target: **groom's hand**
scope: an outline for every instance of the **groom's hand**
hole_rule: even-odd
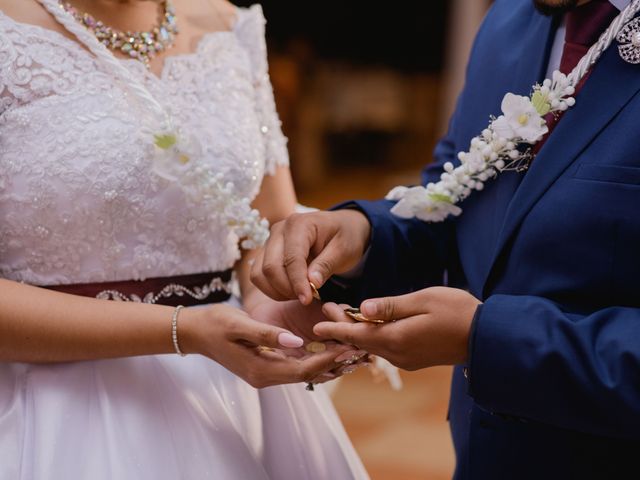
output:
[[[256,258],[251,271],[251,281],[267,295],[276,300],[298,299],[304,306],[312,302],[312,294],[309,281],[319,288],[333,275],[347,272],[358,264],[368,246],[371,229],[369,222],[365,215],[356,210],[340,210],[332,212],[318,212],[293,215],[287,219],[273,225],[270,237],[261,254]]]
[[[335,304],[324,304],[324,314],[334,322],[322,322],[315,326],[314,331],[318,336],[354,345],[372,354],[381,356],[397,366],[406,370],[415,370],[432,366],[464,364],[467,360],[469,332],[476,309],[481,302],[465,291],[451,288],[436,287],[401,296],[367,300],[361,306],[362,313],[369,318],[383,320],[390,323],[380,324],[348,322],[342,308]]]

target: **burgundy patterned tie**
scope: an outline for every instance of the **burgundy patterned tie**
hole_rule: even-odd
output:
[[[569,74],[582,58],[619,13],[618,9],[611,4],[609,0],[593,0],[566,13],[566,32],[560,67],[561,73]],[[534,153],[538,152],[561,118],[561,114],[549,114],[545,117],[550,132],[534,147]],[[576,87],[576,94],[580,91],[591,72],[588,72]]]

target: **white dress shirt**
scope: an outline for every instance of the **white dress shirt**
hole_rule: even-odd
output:
[[[559,69],[560,65],[566,32],[566,27],[564,19],[562,24],[558,29],[555,36],[554,42],[552,46],[546,77],[544,78],[551,78],[553,71]],[[609,2],[621,11],[631,3],[631,0],[609,0]]]

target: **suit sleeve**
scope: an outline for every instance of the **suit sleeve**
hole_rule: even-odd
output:
[[[640,440],[640,308],[614,307],[587,314],[565,313],[554,303],[540,297],[496,295],[488,299],[477,312],[472,331],[469,368],[470,394],[481,407],[493,412],[540,422],[585,433]]]

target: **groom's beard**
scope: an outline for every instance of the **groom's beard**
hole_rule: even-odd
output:
[[[547,15],[556,15],[565,13],[570,10],[576,7],[580,3],[579,0],[532,0],[535,6],[542,14]]]

